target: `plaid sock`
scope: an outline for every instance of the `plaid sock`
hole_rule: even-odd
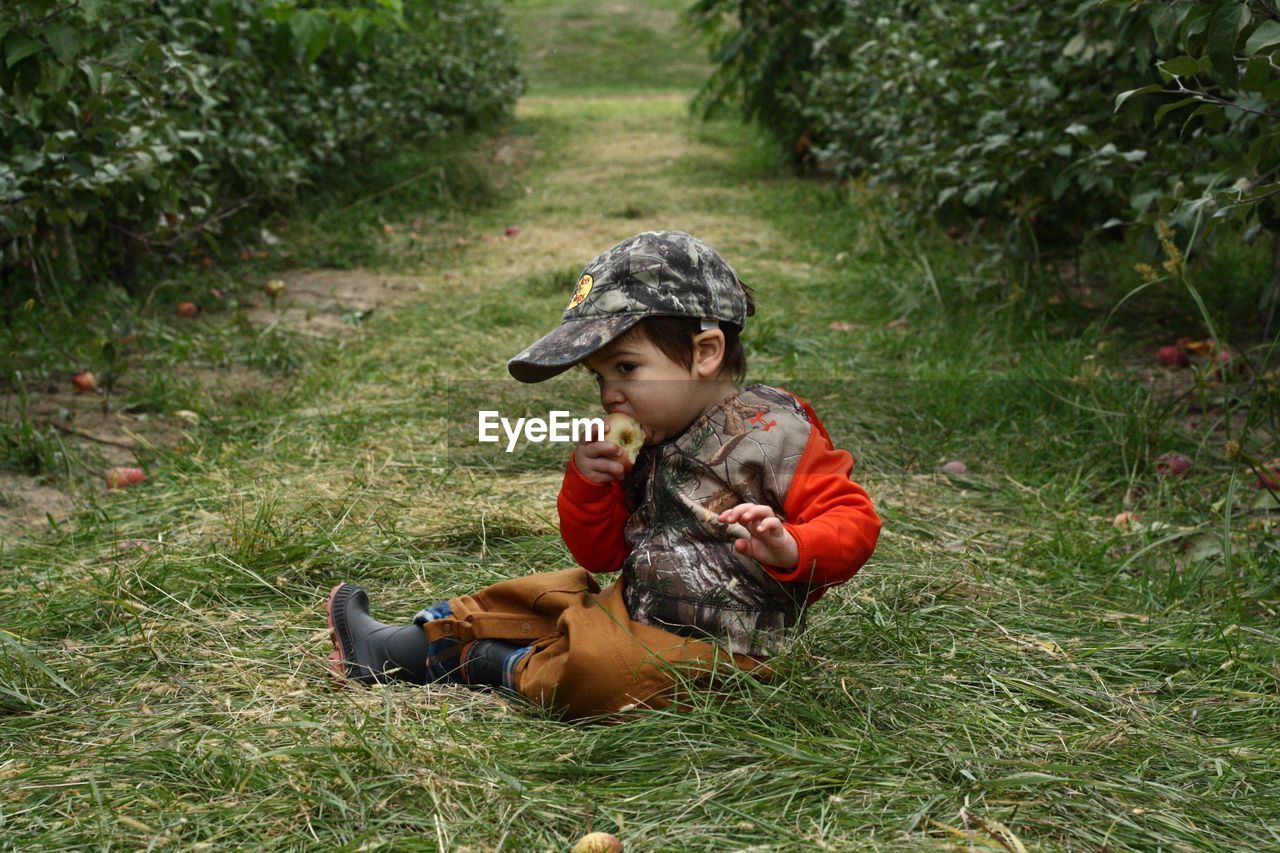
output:
[[[436,683],[463,683],[460,666],[463,644],[461,639],[446,637],[430,643],[428,647],[427,660],[429,680]],[[420,627],[432,621],[452,615],[452,611],[448,601],[444,601],[422,609],[413,617],[413,622]]]
[[[428,622],[432,621],[452,615],[452,608],[447,600],[423,608],[414,616],[412,621],[416,624],[422,625]]]
[[[516,649],[506,656],[503,666],[502,683],[503,688],[514,693],[516,690],[514,686],[514,675],[516,667],[520,660],[532,650],[532,646],[524,646]]]

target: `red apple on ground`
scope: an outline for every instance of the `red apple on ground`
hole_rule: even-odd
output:
[[[623,848],[621,840],[616,836],[610,833],[598,832],[593,832],[584,836],[575,843],[569,853],[622,853]]]
[[[1156,461],[1156,474],[1181,477],[1186,475],[1192,466],[1192,460],[1183,454],[1169,452],[1159,455]]]
[[[624,413],[616,412],[609,415],[605,418],[606,431],[605,439],[614,443],[623,449],[623,464],[628,468],[634,466],[637,457],[644,443],[645,436],[643,426],[634,418]]]
[[[72,383],[76,393],[91,393],[96,390],[96,378],[92,373],[87,371],[75,374],[72,378]]]
[[[112,467],[103,472],[108,490],[122,489],[145,481],[146,475],[142,468],[132,467]]]
[[[1259,475],[1256,484],[1258,488],[1267,488],[1273,490],[1280,490],[1280,457],[1269,460],[1259,467]]]
[[[1168,345],[1160,348],[1157,354],[1157,358],[1161,364],[1172,367],[1185,367],[1189,365],[1189,359],[1187,355],[1181,348],[1176,345]]]
[[[505,236],[509,237],[513,237],[517,236],[520,232],[520,227],[515,225],[511,225],[506,227],[505,232]]]
[[[1216,350],[1213,354],[1213,361],[1217,366],[1214,372],[1215,378],[1220,379],[1227,378],[1234,371],[1237,366],[1232,353],[1229,349],[1224,348]]]
[[[175,312],[180,316],[185,317],[193,317],[197,314],[198,310],[196,303],[188,301],[179,304]]]

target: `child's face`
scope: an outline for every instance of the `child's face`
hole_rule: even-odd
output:
[[[645,428],[645,444],[655,444],[679,435],[711,404],[722,398],[724,392],[723,383],[713,375],[709,376],[696,353],[692,365],[687,367],[667,356],[642,334],[631,334],[614,341],[582,362],[595,377],[600,389],[601,405],[609,412],[622,412],[637,418]]]

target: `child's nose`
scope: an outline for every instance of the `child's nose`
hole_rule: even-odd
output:
[[[617,384],[605,381],[602,385],[600,394],[602,406],[607,409],[611,406],[625,403],[625,396],[619,388]]]

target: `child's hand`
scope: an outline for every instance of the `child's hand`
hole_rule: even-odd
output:
[[[575,467],[583,477],[594,483],[603,484],[621,480],[625,473],[625,467],[621,460],[624,452],[620,446],[611,441],[582,441],[574,451],[573,459]]]
[[[719,514],[718,520],[725,523],[740,523],[751,535],[751,539],[738,539],[734,544],[737,553],[745,554],[766,565],[784,569],[796,568],[798,561],[798,547],[793,536],[786,529],[771,507],[759,504],[742,503]]]

